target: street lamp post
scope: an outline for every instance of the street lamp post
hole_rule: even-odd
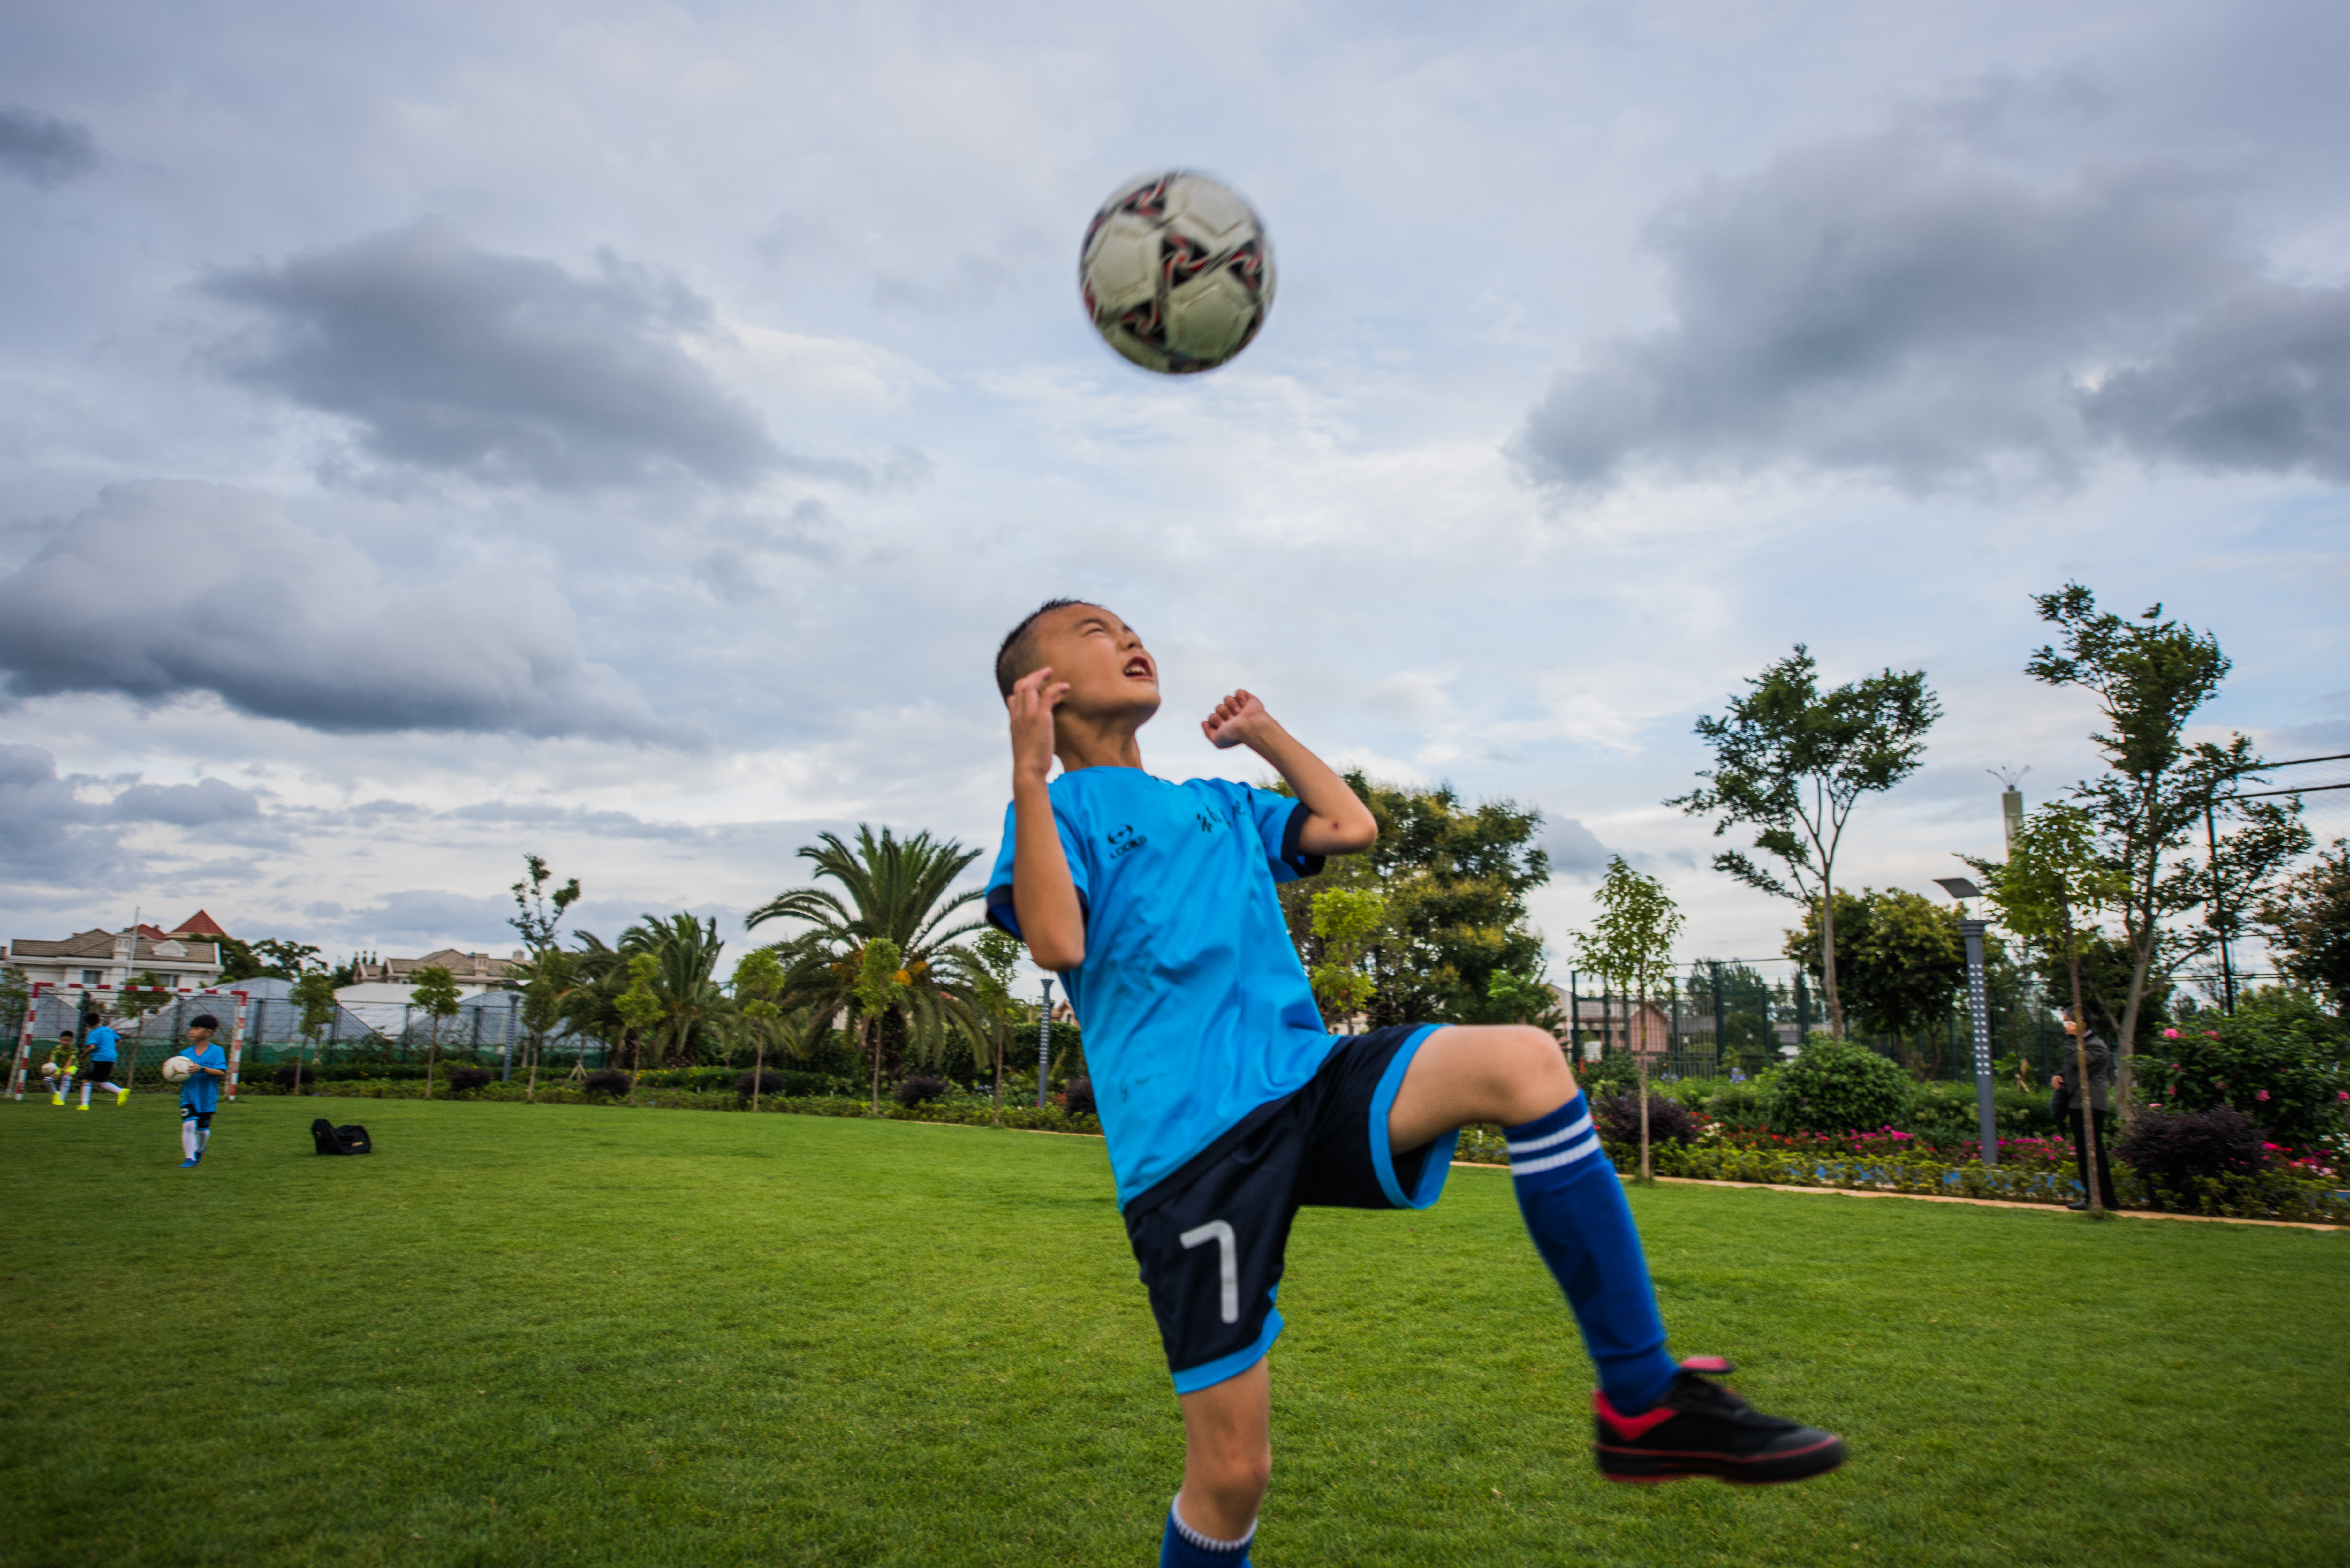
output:
[[[1991,1167],[1999,1163],[1987,998],[1983,939],[1988,921],[1962,918],[1959,925],[1966,942],[1969,1008],[1971,1024],[1981,1161]],[[1981,897],[1981,890],[1966,878],[1937,878],[1938,883],[1958,901],[1963,918],[1966,898]]]
[[[1043,981],[1043,1004],[1040,1010],[1038,1043],[1038,1076],[1036,1096],[1036,1108],[1043,1109],[1046,1104],[1051,1014],[1052,1011],[1051,995],[1055,981],[1048,977]]]

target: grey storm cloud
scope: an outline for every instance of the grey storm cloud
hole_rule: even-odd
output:
[[[151,703],[210,691],[240,711],[336,733],[417,730],[655,740],[684,740],[609,669],[588,661],[568,602],[544,580],[516,572],[482,570],[428,586],[387,582],[373,560],[346,540],[312,532],[286,518],[271,497],[217,484],[151,482],[112,487],[61,531],[21,570],[0,579],[0,693],[18,699],[69,692],[109,692]]]
[[[429,221],[265,265],[213,273],[201,286],[206,294],[255,312],[258,322],[211,348],[213,365],[241,382],[352,423],[360,451],[388,464],[567,492],[624,485],[684,473],[723,486],[744,486],[778,469],[871,484],[862,466],[794,457],[774,442],[756,411],[731,393],[683,346],[716,326],[710,303],[680,284],[602,252],[593,275],[578,275],[550,261],[483,250],[443,223]]]
[[[1986,148],[1998,139],[1944,115],[1911,117],[1879,132],[1789,151],[1747,176],[1713,182],[1663,208],[1646,237],[1664,265],[1669,324],[1595,342],[1532,411],[1515,451],[1535,479],[1571,490],[1600,489],[1633,470],[1693,477],[1784,466],[1868,473],[1916,489],[2070,476],[2104,447],[2209,468],[2350,476],[2350,290],[2275,286],[2238,239],[2228,187],[2198,166],[2158,159],[2088,163],[2054,181],[2027,176]]]
[[[16,105],[0,105],[0,168],[42,188],[53,188],[98,169],[101,158],[91,132],[86,127]]]
[[[193,784],[137,784],[122,791],[113,801],[108,814],[117,822],[153,822],[185,827],[200,827],[257,821],[262,814],[257,795],[218,778],[204,778]]]
[[[120,830],[105,826],[106,808],[78,797],[75,779],[59,777],[52,753],[35,746],[0,742],[0,875],[34,883],[93,883],[112,875],[121,867]]]
[[[1596,878],[1616,853],[1596,837],[1579,819],[1569,817],[1547,817],[1544,824],[1539,846],[1545,851],[1555,873],[1564,873],[1579,879]]]

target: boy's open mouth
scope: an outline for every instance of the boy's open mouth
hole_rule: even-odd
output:
[[[1123,669],[1124,675],[1130,678],[1156,679],[1149,661],[1146,656],[1137,655],[1128,659]]]

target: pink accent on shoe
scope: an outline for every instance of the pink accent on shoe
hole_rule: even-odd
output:
[[[1617,1411],[1602,1391],[1595,1391],[1593,1397],[1595,1411],[1600,1418],[1627,1438],[1637,1438],[1670,1417],[1673,1412],[1661,1407],[1638,1416],[1626,1416]]]
[[[1727,1375],[1734,1369],[1731,1363],[1725,1357],[1701,1355],[1684,1358],[1679,1365],[1684,1369],[1701,1374],[1716,1376]]]

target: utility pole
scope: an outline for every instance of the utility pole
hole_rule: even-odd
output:
[[[1043,1004],[1040,1010],[1038,1042],[1038,1077],[1035,1106],[1042,1110],[1046,1105],[1049,1065],[1053,979],[1047,976],[1043,982]]]
[[[2211,801],[2207,798],[2205,815],[2207,831],[2207,864],[2210,870],[2213,894],[2214,912],[2218,917],[2219,949],[2221,961],[2223,989],[2223,1012],[2231,1017],[2235,1010],[2235,990],[2230,945],[2227,934],[2227,912],[2219,894],[2221,886],[2217,861],[2215,816]]]

